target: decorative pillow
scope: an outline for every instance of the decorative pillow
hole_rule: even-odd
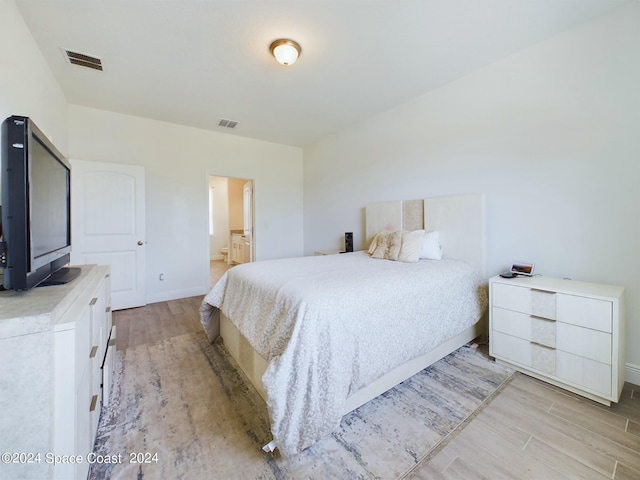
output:
[[[414,231],[404,231],[402,234],[402,245],[397,260],[404,262],[413,263],[418,262],[423,247],[425,231],[423,230],[416,230]]]
[[[373,256],[374,253],[377,247],[378,240],[382,232],[378,232],[374,237],[369,247],[368,252],[369,255]]]
[[[370,247],[369,252],[373,258],[377,258],[393,260],[397,260],[401,248],[402,240],[402,232],[398,231],[381,231],[375,237]]]
[[[439,260],[442,258],[442,250],[439,239],[439,231],[434,231],[426,234],[424,237],[420,258]]]

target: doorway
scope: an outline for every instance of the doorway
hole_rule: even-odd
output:
[[[209,176],[208,188],[209,238],[210,282],[212,286],[226,270],[234,265],[254,261],[255,253],[254,210],[253,179],[216,176]]]

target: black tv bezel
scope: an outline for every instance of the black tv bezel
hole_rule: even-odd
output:
[[[2,123],[2,170],[0,175],[2,179],[2,230],[6,251],[6,264],[3,271],[4,288],[8,290],[26,290],[37,286],[70,262],[71,242],[71,193],[70,189],[71,173],[71,165],[29,117],[11,116]],[[67,246],[45,253],[44,265],[35,265],[31,244],[31,220],[30,169],[32,164],[30,152],[34,141],[38,142],[68,171],[67,192]]]

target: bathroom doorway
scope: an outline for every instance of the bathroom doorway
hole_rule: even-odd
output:
[[[213,176],[209,176],[209,201],[208,210],[210,276],[212,286],[226,270],[234,265],[254,261],[255,255],[254,208],[253,179]]]

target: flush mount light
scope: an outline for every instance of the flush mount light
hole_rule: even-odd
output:
[[[293,65],[296,61],[301,51],[300,45],[295,41],[288,39],[278,39],[271,43],[270,50],[273,55],[279,63],[285,66]]]

